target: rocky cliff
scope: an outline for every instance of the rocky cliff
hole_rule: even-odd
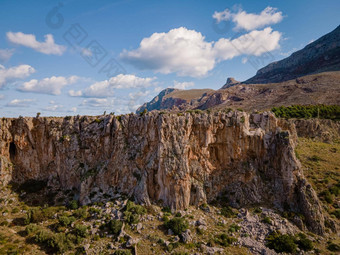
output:
[[[91,203],[91,192],[100,189],[108,195],[113,195],[117,192],[133,196],[138,203],[159,202],[174,209],[186,209],[190,204],[197,205],[212,201],[219,197],[235,207],[244,207],[258,205],[270,206],[280,210],[290,210],[304,215],[306,224],[311,231],[320,234],[324,234],[324,220],[316,194],[303,176],[299,163],[294,154],[295,138],[295,129],[292,123],[278,121],[271,113],[255,114],[250,115],[243,112],[221,112],[207,114],[160,114],[154,112],[141,116],[132,114],[120,116],[109,115],[98,117],[83,116],[59,118],[30,118],[8,119],[4,118],[0,120],[0,174],[2,183],[6,184],[11,181],[21,183],[30,180],[46,180],[50,186],[57,186],[63,190],[75,189],[82,204]]]
[[[265,83],[275,83],[297,78],[308,74],[319,73],[327,71],[336,71],[340,70],[340,25],[336,29],[304,47],[304,48],[294,53],[289,57],[279,61],[271,63],[259,70],[255,76],[244,82],[246,83],[252,84]]]

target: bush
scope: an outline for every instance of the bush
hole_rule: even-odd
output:
[[[226,234],[224,233],[215,238],[215,243],[222,245],[222,246],[227,247],[233,243],[237,241],[237,239],[233,237],[230,237]]]
[[[53,217],[60,209],[59,207],[49,207],[45,208],[33,208],[28,211],[26,215],[25,224],[33,223],[37,223],[48,220],[49,219]]]
[[[267,224],[271,224],[271,220],[270,217],[266,216],[262,219],[262,223],[263,222]]]
[[[79,208],[75,211],[74,211],[73,215],[77,218],[80,219],[84,219],[88,217],[88,215],[87,208],[85,207],[81,207],[83,208]]]
[[[327,247],[327,249],[333,252],[337,252],[340,251],[340,245],[330,242]]]
[[[141,205],[137,205],[131,201],[129,200],[126,205],[125,209],[124,216],[125,221],[129,224],[136,224],[139,222],[140,216],[146,213],[146,209],[142,206]]]
[[[333,203],[333,197],[331,193],[327,190],[324,191],[319,194],[320,198],[321,197],[328,203],[330,204]]]
[[[229,232],[233,233],[238,231],[242,228],[240,226],[234,223],[232,224],[231,224],[228,230]]]
[[[336,105],[294,105],[287,107],[283,106],[277,107],[272,108],[272,112],[278,117],[287,118],[317,118],[326,119],[339,120],[340,118],[340,106]]]
[[[340,219],[340,209],[338,209],[334,210],[331,214],[332,214],[338,219]]]
[[[297,235],[297,239],[296,242],[298,246],[301,250],[308,251],[312,250],[313,248],[313,242],[309,239],[308,239],[306,235],[302,233],[301,233]]]
[[[70,216],[60,216],[58,219],[59,225],[66,227],[70,226],[76,219],[74,218],[76,217]]]
[[[85,238],[88,234],[87,230],[87,226],[79,224],[77,224],[76,226],[75,224],[74,232],[76,236],[79,236]]]
[[[229,207],[223,207],[221,210],[221,214],[226,217],[229,218],[235,217],[235,213],[233,212],[231,207],[227,206]]]
[[[175,235],[179,235],[183,232],[188,229],[189,223],[188,225],[188,221],[183,218],[179,217],[174,217],[174,218],[168,221],[165,225],[168,229],[171,229],[174,233]]]
[[[122,228],[123,223],[119,220],[111,220],[107,225],[109,229],[110,233],[116,236],[118,236],[118,235],[120,232]]]
[[[69,208],[73,210],[78,209],[79,205],[78,206],[78,201],[76,200],[72,200],[69,204]]]
[[[27,226],[26,227],[25,231],[27,235],[33,234],[37,232],[40,228],[38,225],[34,224],[30,224]]]
[[[279,231],[274,231],[266,237],[266,245],[268,248],[273,249],[277,252],[279,253],[283,252],[290,253],[295,253],[297,248],[297,245],[296,245],[294,236],[285,234],[286,235],[282,235]]]

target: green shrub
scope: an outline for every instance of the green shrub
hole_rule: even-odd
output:
[[[173,231],[175,235],[179,235],[186,230],[187,230],[189,225],[187,220],[183,218],[179,217],[174,217],[174,218],[170,220],[166,223],[165,222],[165,226]]]
[[[33,234],[37,232],[37,231],[41,229],[42,228],[35,224],[28,224],[30,225],[26,226],[25,231],[27,235]]]
[[[339,120],[340,118],[340,106],[336,105],[293,105],[287,107],[283,106],[277,107],[272,108],[272,112],[278,117],[287,118],[285,119],[294,118],[317,118],[326,119]]]
[[[76,218],[80,219],[84,219],[88,217],[88,216],[87,208],[85,207],[81,207],[83,208],[79,208],[74,211],[73,214]]]
[[[214,239],[214,242],[221,245],[225,247],[227,247],[232,244],[232,243],[237,241],[237,239],[233,237],[230,237],[226,234],[224,233],[218,236]]]
[[[221,210],[221,214],[226,217],[229,218],[235,217],[235,214],[230,206],[226,207],[223,207]]]
[[[140,216],[137,214],[135,214],[129,211],[125,211],[124,214],[124,221],[125,219],[126,223],[131,224],[137,224],[139,222]]]
[[[330,214],[336,215],[334,216],[338,219],[340,219],[340,209],[337,209],[335,210]]]
[[[231,224],[228,230],[229,232],[233,233],[238,231],[242,228],[240,226],[234,223],[232,224]]]
[[[69,208],[73,210],[78,209],[79,205],[77,200],[72,200],[69,204]]]
[[[89,209],[89,213],[92,214],[100,214],[101,210],[102,209],[91,207]]]
[[[75,224],[74,231],[75,235],[78,236],[83,237],[83,238],[87,237],[88,233],[87,228],[87,226],[79,224],[77,224],[76,226]]]
[[[332,242],[331,242],[329,243],[328,244],[327,249],[333,252],[337,252],[340,251],[340,245],[336,244]]]
[[[136,224],[139,222],[140,216],[146,213],[146,209],[142,206],[141,205],[137,205],[131,201],[129,199],[128,201],[125,208],[124,217],[125,221],[129,224]]]
[[[313,249],[313,242],[309,239],[308,239],[306,235],[302,233],[301,233],[297,235],[297,238],[296,243],[300,249],[305,251],[309,251]]]
[[[254,210],[254,213],[257,214],[262,213],[262,209],[260,207],[256,207]]]
[[[279,231],[274,231],[266,237],[266,245],[268,248],[273,249],[277,252],[279,253],[283,252],[290,253],[295,253],[297,248],[297,245],[296,245],[294,236],[285,234],[286,235],[282,235]]]
[[[123,221],[117,220],[113,219],[115,220],[111,220],[107,225],[109,229],[110,233],[116,236],[118,236],[118,235],[120,232],[122,228],[123,223],[121,222]]]
[[[15,214],[19,212],[20,211],[19,208],[16,207],[12,209],[12,214]]]
[[[74,218],[76,217],[70,216],[60,216],[58,219],[59,225],[66,227],[70,226],[76,219]]]
[[[48,220],[49,219],[53,217],[62,207],[48,207],[46,208],[33,208],[28,211],[26,215],[25,224],[33,223],[37,223]]]
[[[262,219],[262,223],[263,222],[267,224],[271,224],[272,222],[270,218],[271,217],[266,216]]]
[[[162,210],[162,212],[169,213],[171,216],[171,208],[169,207],[163,207]]]
[[[322,192],[318,195],[326,201],[326,202],[330,204],[333,203],[333,197],[331,193],[330,194],[329,190],[326,190]]]

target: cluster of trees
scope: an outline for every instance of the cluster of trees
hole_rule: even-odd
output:
[[[278,117],[285,118],[318,118],[325,119],[340,120],[340,106],[336,105],[325,105],[319,104],[321,105],[294,105],[286,107],[284,106],[276,107],[272,108],[272,112]]]

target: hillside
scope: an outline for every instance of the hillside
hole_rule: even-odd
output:
[[[232,78],[228,78],[225,85],[220,89],[215,91],[206,89],[202,90],[180,90],[168,89],[164,90],[150,102],[146,103],[137,110],[137,114],[145,109],[149,111],[154,110],[167,110],[178,111],[194,109],[206,109],[214,107],[220,108],[229,107],[235,109],[240,108],[246,110],[267,110],[276,106],[298,104],[331,104],[340,105],[340,100],[338,96],[340,93],[340,25],[335,30],[327,34],[286,58],[280,61],[274,62],[259,70],[255,76],[243,82],[239,82]]]
[[[294,53],[290,56],[280,61],[274,62],[259,70],[255,76],[244,82],[248,84],[269,83],[275,83],[289,80],[309,74],[330,71],[340,70],[340,25],[336,29],[304,47],[304,48]]]

